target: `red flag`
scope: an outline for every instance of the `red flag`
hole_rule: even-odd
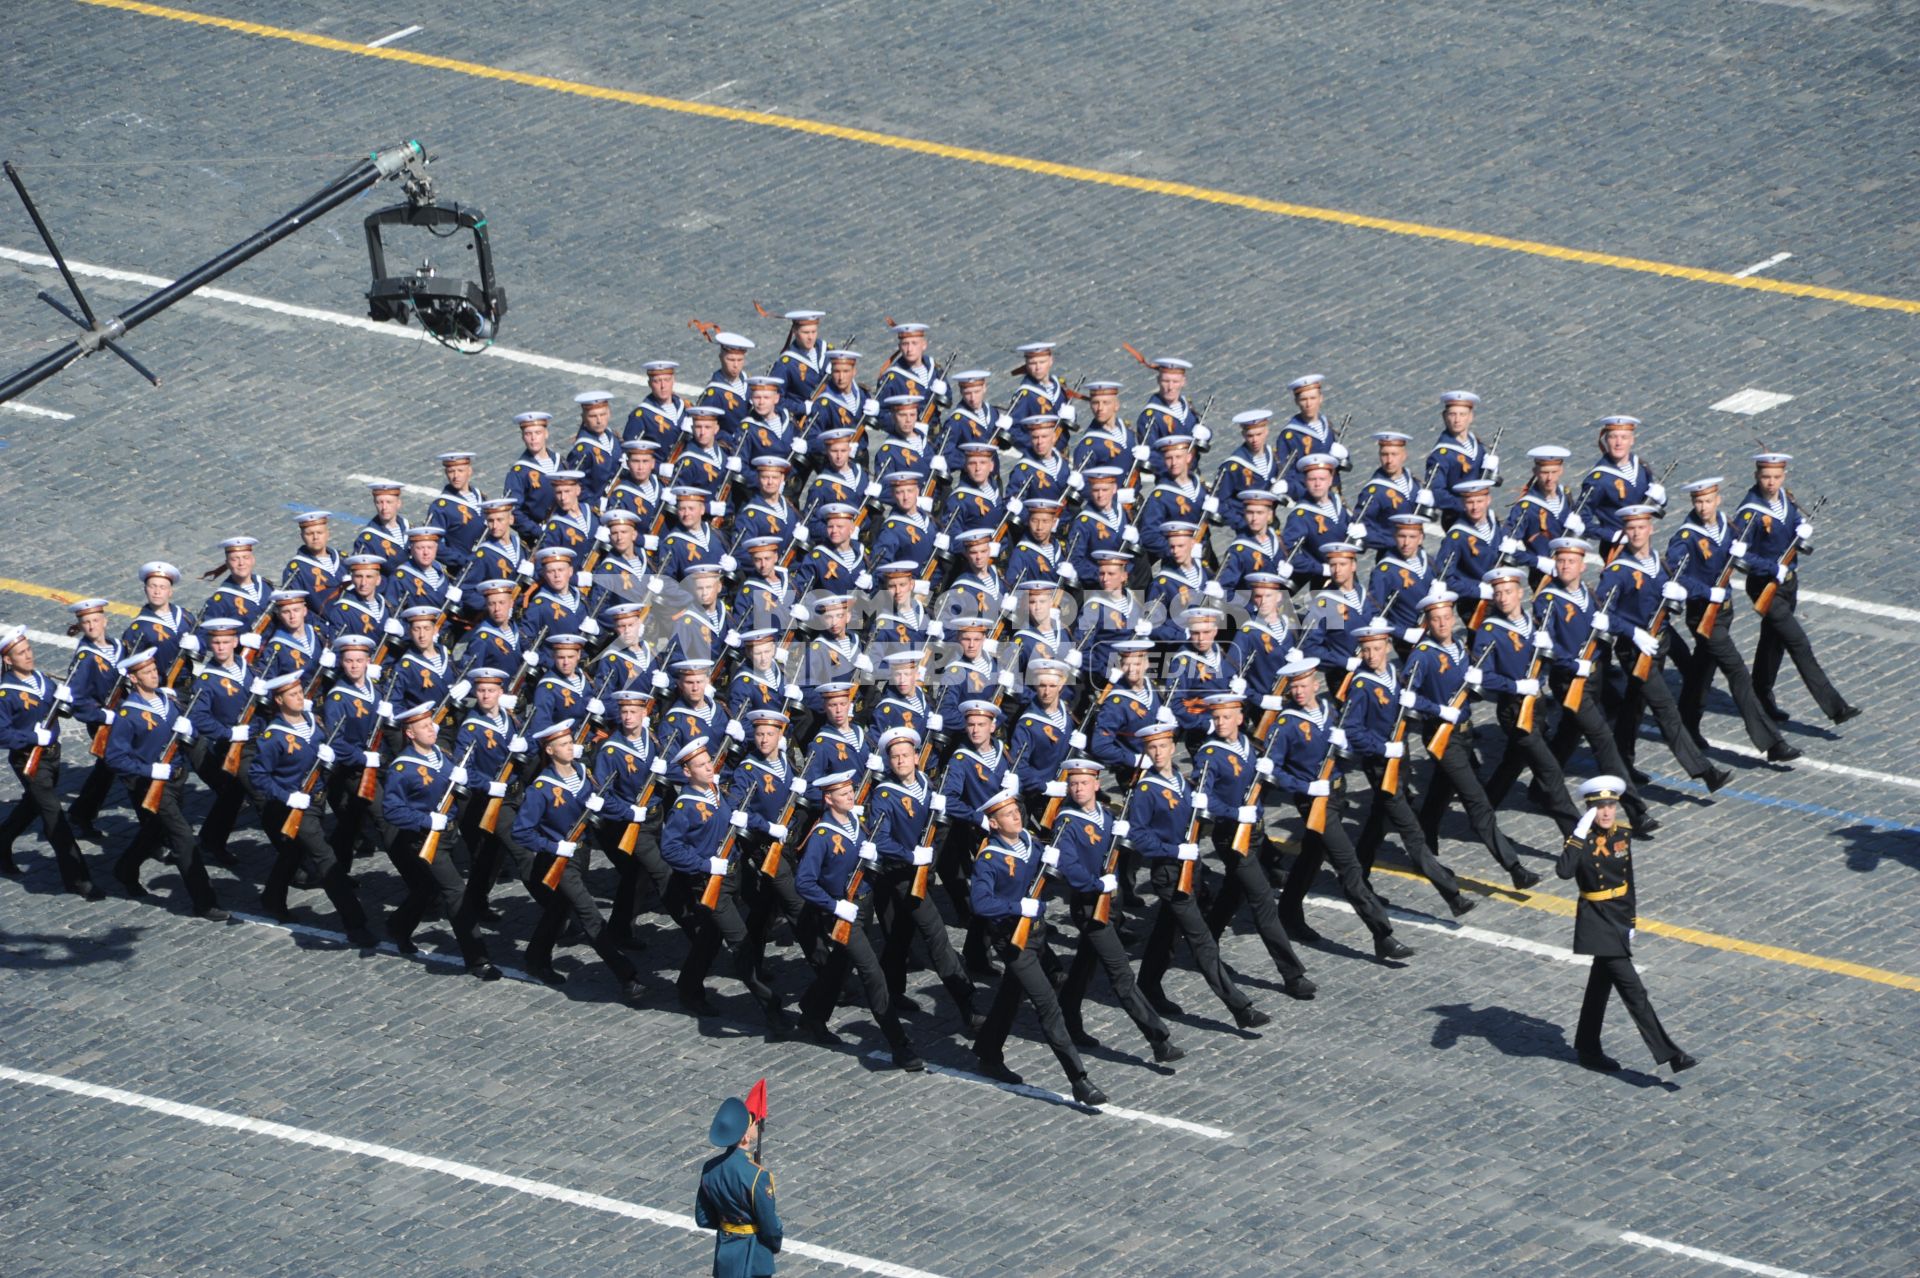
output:
[[[763,1078],[755,1083],[745,1099],[746,1107],[751,1117],[764,1122],[768,1115],[767,1090],[766,1080]]]

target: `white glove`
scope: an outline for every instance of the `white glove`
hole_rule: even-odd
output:
[[[1083,750],[1087,748],[1088,742],[1084,733],[1076,730],[1070,733],[1069,746],[1071,750]]]
[[[1639,651],[1648,656],[1655,656],[1658,651],[1658,639],[1645,629],[1637,627],[1632,632],[1632,643]]]
[[[1547,556],[1534,556],[1534,568],[1544,576],[1551,576],[1553,572],[1552,560]]]
[[[311,805],[311,796],[304,791],[297,790],[290,793],[287,798],[285,804],[290,810],[304,811],[309,809]]]
[[[606,708],[602,700],[596,696],[588,700],[587,705],[588,713],[593,716],[600,716],[604,715]]]
[[[528,579],[532,579],[535,572],[534,564],[530,556],[521,560],[516,569],[516,575]]]
[[[789,836],[789,827],[785,824],[777,821],[769,823],[768,830],[769,835],[776,841],[783,841]]]
[[[1537,696],[1540,691],[1540,681],[1536,678],[1523,678],[1516,681],[1516,690],[1519,695],[1526,696]]]
[[[1576,837],[1584,838],[1588,835],[1596,819],[1596,809],[1588,809],[1580,818],[1576,824],[1574,833]]]
[[[1125,524],[1120,531],[1120,538],[1124,544],[1137,544],[1141,538],[1138,528],[1131,524]]]
[[[1061,406],[1056,414],[1062,423],[1073,425],[1077,419],[1077,406],[1070,402]]]
[[[1663,599],[1676,603],[1685,601],[1687,594],[1685,586],[1676,580],[1669,580],[1662,585],[1661,592]]]
[[[469,782],[468,770],[462,765],[456,764],[451,769],[449,775],[451,783],[455,786],[466,786]]]
[[[607,526],[602,525],[595,530],[595,541],[603,545],[610,543],[610,533]]]
[[[367,750],[363,752],[363,768],[377,768],[381,766],[381,756],[377,751]]]
[[[945,398],[949,393],[948,385],[944,378],[934,377],[929,385],[934,396]]]
[[[1017,685],[1017,678],[1015,672],[1011,670],[1001,670],[996,681],[999,687],[1005,691],[1011,692]]]
[[[1271,759],[1262,756],[1255,763],[1256,774],[1262,778],[1271,778],[1274,774],[1275,769]]]
[[[1210,804],[1209,796],[1203,792],[1196,792],[1192,798],[1192,806],[1194,811],[1205,816],[1209,812]]]
[[[1116,498],[1117,504],[1122,507],[1129,507],[1135,503],[1137,496],[1137,488],[1132,486],[1117,489]]]
[[[1432,507],[1436,502],[1431,488],[1423,487],[1416,492],[1416,504],[1423,506]]]
[[[871,480],[862,490],[864,496],[869,499],[875,499],[879,497],[882,490],[879,480]]]
[[[1344,664],[1344,669],[1348,672],[1352,672],[1357,670],[1361,663],[1360,657],[1356,654],[1349,657]]]
[[[1122,819],[1114,822],[1112,833],[1116,839],[1129,837],[1131,832],[1130,822]]]
[[[1553,650],[1553,643],[1550,634],[1543,628],[1536,631],[1532,639],[1532,645],[1537,651],[1549,653]]]
[[[1136,462],[1147,462],[1151,456],[1151,450],[1147,444],[1142,443],[1132,446],[1131,455]]]
[[[858,906],[853,902],[842,899],[834,901],[833,912],[837,919],[850,923],[856,922],[858,915]]]
[[[1469,667],[1465,674],[1464,679],[1467,686],[1478,689],[1483,683],[1483,673],[1478,667]]]
[[[516,695],[503,693],[498,700],[498,705],[501,710],[511,711],[517,708],[519,699]]]
[[[738,567],[738,563],[735,557],[730,554],[723,553],[720,559],[720,565],[724,572],[731,573],[736,571]]]
[[[1150,757],[1144,753],[1139,753],[1134,756],[1132,767],[1139,770],[1144,770],[1152,766]]]
[[[1348,539],[1357,544],[1363,541],[1368,531],[1365,524],[1356,520],[1348,525],[1347,530]]]
[[[733,720],[728,722],[724,731],[726,736],[737,743],[743,742],[746,734],[744,726],[739,720]]]
[[[1040,899],[1029,896],[1023,896],[1019,903],[1019,911],[1022,916],[1029,919],[1036,919],[1040,917],[1043,911],[1043,903]]]
[[[1777,582],[1786,583],[1792,572],[1791,565],[1784,561],[1777,563],[1774,575]]]
[[[1262,711],[1280,712],[1285,709],[1286,702],[1282,696],[1275,694],[1265,694],[1260,699],[1259,704]]]
[[[712,857],[708,858],[709,874],[723,876],[728,874],[729,862],[726,858],[718,857]]]
[[[192,653],[197,653],[201,651],[203,645],[197,635],[189,632],[181,635],[178,646],[183,650]],[[253,636],[255,640],[255,646],[258,647],[258,636]]]
[[[1243,805],[1236,809],[1236,822],[1243,825],[1250,825],[1259,823],[1259,814],[1257,806]]]
[[[592,589],[593,584],[593,574],[591,570],[582,569],[575,576],[575,585],[582,590]]]
[[[1199,857],[1199,844],[1191,842],[1182,842],[1177,849],[1177,859],[1184,861],[1197,861]]]
[[[915,845],[911,851],[911,861],[916,867],[931,865],[933,858],[933,850],[931,845]]]
[[[1008,503],[1008,511],[1013,517],[1018,518],[1022,516],[1024,509],[1024,503],[1021,499],[1016,497],[1011,499]]]
[[[642,535],[642,549],[650,553],[659,550],[659,537],[651,532]]]
[[[495,780],[489,782],[486,788],[486,792],[489,798],[505,798],[508,788],[507,783]]]
[[[1649,485],[1647,492],[1647,497],[1652,504],[1663,506],[1667,504],[1667,494],[1663,484],[1656,482]]]
[[[437,811],[429,813],[429,825],[431,831],[438,832],[444,831],[448,825],[447,816],[443,813]]]
[[[803,699],[803,694],[797,684],[789,683],[784,686],[783,694],[788,703],[799,704]]]
[[[950,465],[945,457],[937,455],[929,460],[929,468],[932,473],[944,476],[950,474]],[[922,500],[926,501],[927,495],[922,494]]]
[[[1344,750],[1348,748],[1348,740],[1343,728],[1334,727],[1329,734],[1330,743],[1337,749]]]
[[[1309,783],[1307,792],[1310,797],[1326,797],[1330,795],[1331,789],[1330,780],[1316,779]]]
[[[1593,671],[1593,662],[1584,658],[1577,658],[1575,664],[1577,677],[1590,677]]]
[[[1584,534],[1586,528],[1585,521],[1577,512],[1569,513],[1564,523],[1565,530],[1575,536],[1580,536]]]
[[[322,763],[330,766],[336,761],[336,753],[331,746],[323,743],[317,747],[317,755]]]
[[[1729,547],[1729,553],[1731,557],[1737,559],[1744,558],[1749,550],[1748,544],[1743,540],[1736,539]]]
[[[1610,633],[1610,617],[1603,610],[1594,614],[1590,623],[1593,630],[1603,633]]]
[[[1203,449],[1210,442],[1212,435],[1210,428],[1204,425],[1196,425],[1191,432],[1197,446]]]
[[[637,823],[644,822],[648,817],[648,808],[639,804],[629,804],[631,822]]]
[[[1042,850],[1042,864],[1049,872],[1057,869],[1060,857],[1059,850],[1051,845]]]
[[[725,469],[729,472],[736,475],[742,473],[742,463],[740,458],[736,455],[727,457],[725,465]]]
[[[1475,584],[1476,586],[1478,597],[1482,599],[1490,599],[1492,595],[1492,583],[1482,580]]]
[[[572,841],[564,840],[557,842],[554,854],[557,858],[565,859],[571,857],[577,849],[577,845]]]
[[[508,745],[509,752],[517,754],[526,752],[529,747],[529,741],[522,735],[515,734],[510,739]]]
[[[163,762],[156,762],[150,765],[149,772],[150,779],[164,781],[169,780],[171,776],[171,765]]]
[[[808,545],[811,540],[811,532],[805,524],[796,524],[793,530],[794,541],[802,545]]]
[[[74,699],[69,685],[65,683],[60,683],[55,686],[54,696],[56,701],[63,705],[70,705]]]
[[[1440,716],[1446,723],[1456,724],[1460,721],[1461,715],[1460,709],[1451,704],[1442,704],[1439,710]]]
[[[867,770],[873,772],[880,772],[883,768],[883,762],[877,753],[870,753],[865,756],[864,765]]]
[[[877,417],[879,408],[878,401],[869,397],[863,403],[860,415],[864,418],[872,419]]]
[[[33,734],[36,744],[42,747],[47,747],[52,745],[54,741],[54,735],[50,729],[41,725],[36,725],[33,730]]]
[[[1073,492],[1078,493],[1084,489],[1085,485],[1084,475],[1076,470],[1069,473],[1067,487]]]
[[[1500,457],[1495,453],[1489,452],[1484,455],[1483,462],[1483,472],[1490,473],[1497,471],[1500,465]]]
[[[1142,617],[1133,623],[1133,632],[1136,637],[1150,637],[1153,630],[1153,624],[1149,619]]]
[[[1056,780],[1046,782],[1043,788],[1044,795],[1049,798],[1063,798],[1066,793],[1066,786],[1064,782]]]
[[[933,812],[939,815],[943,815],[947,812],[948,806],[947,796],[941,793],[935,793],[930,798],[930,806]]]
[[[383,700],[378,703],[376,708],[377,714],[380,718],[391,720],[394,713],[394,708],[392,702]]]
[[[454,683],[449,690],[452,699],[457,700],[465,698],[471,691],[471,684],[469,680],[462,678]]]
[[[1218,513],[1218,499],[1210,495],[1204,499],[1202,506],[1204,513],[1208,515],[1213,515]]]
[[[1401,639],[1408,644],[1418,643],[1422,636],[1422,632],[1418,626],[1411,626],[1401,630]]]
[[[1518,539],[1510,536],[1502,539],[1499,544],[1499,552],[1504,555],[1517,555],[1523,550],[1523,543]]]
[[[582,634],[591,637],[598,636],[602,629],[597,621],[591,618],[583,618],[580,624],[580,630]]]
[[[1728,597],[1728,592],[1725,587],[1714,586],[1709,588],[1709,602],[1714,603],[1725,603]]]
[[[873,589],[874,582],[870,572],[862,571],[856,575],[855,583],[858,590],[869,591]]]
[[[529,668],[535,667],[539,665],[539,656],[537,652],[530,649],[521,653],[520,658],[521,664]]]
[[[589,811],[599,813],[606,807],[604,797],[598,794],[590,794],[585,801],[585,805]]]
[[[1099,884],[1101,893],[1110,895],[1118,892],[1118,880],[1116,875],[1106,874],[1100,877]]]
[[[937,533],[934,539],[934,544],[936,551],[943,553],[950,549],[951,543],[951,539],[945,532]]]
[[[871,839],[863,842],[859,845],[858,854],[860,859],[870,865],[877,864],[879,857],[876,844]]]
[[[1405,757],[1405,746],[1403,742],[1390,741],[1385,744],[1384,751],[1384,757],[1388,759],[1401,759]]]
[[[1202,588],[1202,593],[1211,598],[1218,599],[1223,599],[1225,595],[1225,589],[1218,580],[1211,579],[1204,582]]]
[[[194,730],[191,720],[184,714],[175,719],[172,725],[172,732],[185,741],[191,741],[194,736]]]

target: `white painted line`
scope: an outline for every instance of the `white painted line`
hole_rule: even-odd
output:
[[[1848,597],[1803,589],[1798,593],[1801,601],[1858,612],[1867,615],[1908,622],[1920,623],[1920,610],[1885,604],[1858,600]]]
[[[1575,954],[1569,949],[1499,932],[1412,912],[1396,906],[1387,911],[1398,925],[1482,944],[1576,966],[1590,966],[1590,957]],[[1309,894],[1303,903],[1320,908],[1351,913],[1351,908],[1344,900]]]
[[[440,495],[441,490],[426,486],[401,482],[400,486],[403,491],[432,498]],[[346,478],[362,483],[385,482],[394,482],[383,476],[359,473],[349,473]]]
[[[667,1228],[703,1235],[712,1235],[687,1216],[597,1194],[402,1149],[82,1081],[0,1066],[0,1079],[173,1117],[212,1128],[248,1134],[339,1153],[347,1153],[515,1192],[535,1198],[577,1206]],[[926,1271],[787,1237],[782,1252],[889,1278],[939,1278]]]
[[[1747,388],[1711,405],[1711,409],[1741,415],[1755,415],[1791,401],[1795,396],[1752,388]]]
[[[1750,277],[1792,258],[1793,254],[1789,252],[1779,252],[1764,260],[1753,264],[1739,271],[1733,273],[1735,278]]]
[[[727,81],[693,95],[689,100],[696,101],[703,100],[712,94],[717,93],[740,82],[736,79]]]
[[[1011,1084],[969,1072],[929,1063],[926,1072],[993,1088],[1016,1095],[1045,1101],[1085,1113],[1102,1115],[1174,1129],[1216,1140],[1230,1140],[1234,1134],[1227,1130],[1172,1117],[1107,1104],[1096,1106],[1083,1105],[1069,1096],[1031,1084]],[[867,1053],[868,1059],[891,1060],[891,1053],[877,1050]]]
[[[15,401],[0,402],[0,408],[19,413],[64,421],[74,420],[74,414],[59,411],[26,404]]]
[[[285,303],[262,297],[209,287],[194,292],[195,299],[230,303],[293,318],[304,319],[414,343],[433,343],[433,338],[422,329],[373,321],[363,316]],[[483,350],[480,355],[553,371],[568,372],[593,381],[645,386],[648,380],[645,374],[534,354],[495,345]],[[166,278],[68,260],[68,267],[76,274],[159,288],[174,282]],[[46,269],[57,269],[51,257],[0,246],[0,259]],[[676,390],[684,396],[697,396],[703,387],[677,383]]]
[[[370,42],[366,47],[371,48],[379,48],[421,31],[423,27],[419,25],[411,25]]]
[[[1697,1248],[1628,1231],[1620,1233],[1620,1239],[1624,1242],[1689,1258],[1708,1262],[1769,1278],[1813,1278],[1801,1272],[1742,1259],[1721,1253]]]
[[[1796,769],[1803,768],[1845,777],[1912,789],[1920,790],[1920,778],[1892,774],[1812,759],[1804,756],[1784,766]],[[1751,759],[1765,761],[1765,753],[1742,743],[1706,737],[1704,741],[1710,747]]]
[[[43,631],[29,627],[24,630],[24,637],[32,643],[72,649],[77,649],[77,639],[63,634]]]

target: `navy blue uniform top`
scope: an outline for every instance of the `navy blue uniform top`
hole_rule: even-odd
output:
[[[1469,650],[1457,640],[1442,644],[1430,636],[1422,640],[1408,656],[1404,682],[1414,695],[1413,713],[1427,720],[1439,719],[1440,707],[1450,703],[1458,693],[1471,662]],[[1470,721],[1471,699],[1461,706],[1460,723],[1465,724]]]
[[[1609,620],[1609,632],[1617,638],[1625,637],[1630,628],[1647,629],[1662,600],[1661,588],[1668,578],[1666,567],[1657,554],[1649,553],[1644,559],[1623,552],[1601,571],[1599,590],[1608,601],[1606,610]]]
[[[1735,515],[1744,522],[1747,512],[1753,512],[1753,521],[1745,526],[1743,537],[1749,547],[1744,562],[1750,574],[1763,578],[1774,576],[1780,559],[1795,542],[1796,528],[1805,516],[1783,488],[1770,502],[1755,488],[1748,491]],[[1796,559],[1809,557],[1813,551],[1808,547],[1802,546]]]
[[[277,713],[256,738],[248,768],[248,776],[256,790],[270,801],[285,804],[292,793],[301,788],[320,757],[319,750],[325,742],[324,732],[311,712],[303,712],[300,722],[291,723]]]
[[[750,751],[730,771],[725,788],[727,800],[734,810],[746,812],[749,832],[758,835],[770,835],[770,825],[780,821],[794,792],[795,782],[804,780],[789,761],[784,744],[771,759]]]
[[[1149,860],[1168,860],[1177,857],[1179,846],[1187,840],[1193,817],[1193,788],[1177,768],[1165,773],[1151,769],[1142,774],[1129,793],[1126,812],[1132,841],[1143,857]]]
[[[120,678],[116,663],[127,653],[118,641],[108,638],[101,646],[82,639],[77,650],[79,658],[68,678],[69,688],[73,698],[70,713],[76,721],[93,726],[112,723],[113,715],[104,705],[111,698]]]
[[[1594,536],[1603,542],[1619,540],[1621,525],[1617,512],[1626,506],[1646,503],[1649,486],[1655,481],[1651,470],[1637,454],[1631,454],[1624,463],[1616,463],[1603,456],[1590,467],[1582,482],[1582,498],[1586,501],[1584,517]]]
[[[43,672],[37,670],[31,675],[23,677],[10,671],[0,678],[0,748],[8,751],[29,750],[37,744],[34,731],[45,717],[47,703],[54,695],[55,681]]]
[[[732,807],[718,788],[702,789],[688,782],[682,786],[665,820],[660,839],[661,854],[671,868],[682,873],[701,876],[708,875],[708,863],[718,852],[728,833]]]
[[[463,718],[459,726],[454,745],[456,755],[466,759],[470,778],[475,787],[497,779],[512,753],[511,746],[516,735],[510,717],[499,709],[489,716],[476,707]]]
[[[224,668],[209,664],[196,673],[195,682],[198,696],[194,698],[189,716],[197,738],[212,743],[225,743],[231,740],[233,726],[237,724],[251,696],[250,689],[253,679],[246,667],[236,659]]]
[[[156,648],[156,662],[163,678],[169,673],[180,652],[179,641],[181,636],[194,628],[195,622],[192,615],[176,604],[170,604],[158,612],[150,607],[144,608],[122,634],[120,642],[128,653]]]
[[[1010,736],[1008,750],[1019,761],[1017,771],[1018,786],[1023,791],[1034,791],[1057,779],[1061,767],[1073,751],[1072,739],[1075,733],[1073,722],[1063,705],[1057,704],[1051,712],[1033,704],[1022,711],[1016,719]]]
[[[1266,753],[1275,766],[1274,781],[1282,791],[1298,799],[1306,799],[1310,783],[1319,778],[1319,772],[1331,748],[1330,735],[1336,721],[1330,701],[1323,698],[1315,708],[1308,710],[1292,704],[1283,712],[1267,742]],[[1340,770],[1336,754],[1336,774]]]
[[[1082,894],[1097,894],[1115,843],[1117,822],[1110,812],[1097,802],[1090,811],[1069,802],[1063,803],[1053,828],[1053,847],[1059,851],[1059,862],[1056,872],[1072,891]]]
[[[567,840],[588,811],[587,800],[593,793],[584,770],[576,766],[571,777],[564,777],[551,767],[540,773],[528,787],[513,824],[511,834],[514,843],[536,855],[553,856],[560,842]]]
[[[964,743],[952,753],[940,790],[947,796],[948,817],[955,823],[978,823],[982,817],[981,806],[1006,787],[1005,783],[1010,763],[1010,753],[995,740],[982,747]]]
[[[821,909],[831,912],[836,901],[845,899],[852,874],[858,868],[860,847],[865,838],[859,818],[850,815],[843,821],[828,812],[819,820],[807,836],[796,871],[796,889],[804,900]]]
[[[904,781],[890,774],[872,789],[869,824],[871,836],[882,859],[910,863],[913,850],[928,831],[933,799],[935,792],[925,772],[916,772],[912,778]]]
[[[619,811],[619,804],[638,805],[650,779],[664,774],[665,766],[657,758],[650,730],[643,724],[637,739],[618,732],[602,743],[592,756],[591,771],[593,784],[607,801],[606,818],[615,821],[633,817],[632,811]]]
[[[1463,510],[1462,498],[1451,490],[1455,484],[1488,477],[1484,461],[1488,451],[1470,430],[1463,438],[1444,433],[1429,452],[1427,459],[1427,473],[1431,476],[1428,485],[1433,495],[1435,508],[1440,511],[1458,514]]]
[[[975,858],[969,893],[970,905],[976,915],[987,920],[1009,920],[1020,915],[1020,900],[1029,894],[1042,869],[1042,849],[1029,833],[1022,830],[1010,838],[996,833],[989,837]]]
[[[1210,736],[1193,755],[1192,763],[1195,782],[1205,775],[1210,816],[1217,822],[1234,823],[1234,811],[1247,803],[1248,795],[1257,777],[1258,746],[1243,732],[1231,743],[1217,736]]]
[[[1356,753],[1375,759],[1383,758],[1399,715],[1400,669],[1390,661],[1383,670],[1376,672],[1363,666],[1356,672],[1348,694],[1349,706],[1343,726],[1351,749]]]
[[[1537,650],[1535,634],[1545,634],[1550,642],[1550,633],[1537,631],[1531,616],[1523,612],[1518,621],[1489,615],[1474,636],[1476,658],[1486,645],[1492,645],[1484,661],[1480,662],[1483,693],[1517,695],[1516,681],[1529,677]],[[1541,663],[1549,661],[1552,651],[1541,652]]]
[[[410,743],[386,765],[386,781],[381,798],[381,812],[387,823],[399,831],[422,832],[431,829],[430,817],[452,785],[453,758],[437,746],[424,750]]]
[[[150,766],[159,761],[173,735],[172,724],[178,716],[177,702],[171,690],[163,688],[151,698],[131,688],[118,710],[110,732],[103,760],[112,771],[126,779],[150,780]]]
[[[1553,641],[1552,666],[1570,673],[1576,671],[1577,663],[1591,635],[1591,624],[1597,601],[1596,594],[1579,581],[1569,588],[1554,581],[1544,585],[1532,602],[1531,611],[1537,628],[1544,628]]]

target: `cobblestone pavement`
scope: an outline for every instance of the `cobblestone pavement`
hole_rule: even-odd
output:
[[[667,353],[706,373],[694,315],[779,342],[750,305],[826,307],[829,331],[882,351],[882,314],[934,323],[936,348],[1003,369],[1017,340],[1058,337],[1067,374],[1122,377],[1130,412],[1148,388],[1121,341],[1199,359],[1194,387],[1221,411],[1282,403],[1288,376],[1325,371],[1350,430],[1433,427],[1442,385],[1474,386],[1509,457],[1549,440],[1586,450],[1594,417],[1636,412],[1655,461],[1740,477],[1757,435],[1796,454],[1795,491],[1830,497],[1807,586],[1844,602],[1802,608],[1828,669],[1868,714],[1839,732],[1795,726],[1811,765],[1781,770],[1721,752],[1738,780],[1714,800],[1663,776],[1666,828],[1638,851],[1647,919],[1713,934],[1700,943],[1641,929],[1641,963],[1668,1028],[1705,1063],[1676,1083],[1655,1076],[1617,1008],[1608,1044],[1630,1072],[1607,1079],[1577,1069],[1568,1037],[1583,984],[1558,883],[1530,902],[1499,891],[1462,928],[1408,928],[1409,964],[1377,966],[1345,906],[1318,907],[1317,1002],[1284,1000],[1255,935],[1226,947],[1274,1024],[1246,1037],[1213,1020],[1198,979],[1174,969],[1188,1061],[1155,1071],[1117,1010],[1089,1007],[1093,1075],[1120,1106],[1227,1134],[1092,1113],[942,1075],[876,1073],[857,1009],[842,1053],[753,1037],[748,1002],[722,986],[729,1020],[697,1022],[665,1008],[681,942],[664,932],[643,958],[654,1005],[629,1011],[586,949],[564,951],[569,986],[478,985],[447,965],[363,955],[269,926],[210,926],[150,904],[65,898],[41,843],[20,841],[27,880],[0,884],[0,1068],[101,1084],[685,1214],[715,1098],[769,1076],[776,1115],[769,1149],[792,1233],[814,1244],[940,1274],[1716,1274],[1724,1265],[1622,1240],[1628,1232],[1809,1275],[1911,1275],[1919,1266],[1912,1150],[1920,791],[1912,785],[1918,586],[1885,549],[1915,407],[1914,315],[1266,212],[582,96],[83,4],[29,0],[9,14],[4,133],[64,248],[79,261],[170,277],[262,224],[376,144],[425,138],[445,194],[487,209],[511,302],[505,346],[622,370]],[[1022,7],[709,4],[635,13],[605,5],[381,5],[220,3],[202,9],[361,43],[418,23],[393,49],[1364,214],[1729,272],[1790,251],[1766,276],[1891,298],[1918,298],[1913,3],[1355,4]],[[19,582],[136,600],[135,564],[162,555],[197,573],[237,531],[287,545],[286,504],[361,512],[360,472],[431,485],[437,450],[472,446],[488,492],[516,447],[508,418],[600,379],[195,298],[128,342],[164,377],[159,391],[96,359],[27,397],[73,421],[0,413],[0,617],[57,631],[65,614]],[[710,1244],[671,1226],[0,1076],[0,1269],[9,1274],[697,1273]],[[229,290],[351,315],[365,271],[355,219],[394,195],[380,190],[222,280]],[[54,273],[0,259],[0,367],[24,365],[63,333],[33,295]],[[920,1025],[936,1066],[969,1065],[944,1011]],[[1708,407],[1749,386],[1796,397],[1754,418]],[[1467,875],[1498,877],[1479,849],[1449,837],[1442,855]],[[95,308],[116,311],[147,288],[90,277]],[[1510,828],[1543,854],[1556,842],[1546,819],[1516,809]],[[0,249],[40,250],[18,211],[0,213]],[[1053,1087],[1044,1048],[1016,1037],[1013,1063]],[[502,888],[503,936],[526,935],[525,894]],[[1400,906],[1438,908],[1423,883],[1387,881]],[[265,845],[238,841],[246,885],[264,876]],[[251,909],[255,889],[216,873],[225,899]],[[393,877],[368,866],[367,895],[390,905]],[[1742,737],[1720,698],[1708,734]],[[1816,713],[1789,676],[1782,704]],[[783,1273],[846,1267],[794,1256]]]

